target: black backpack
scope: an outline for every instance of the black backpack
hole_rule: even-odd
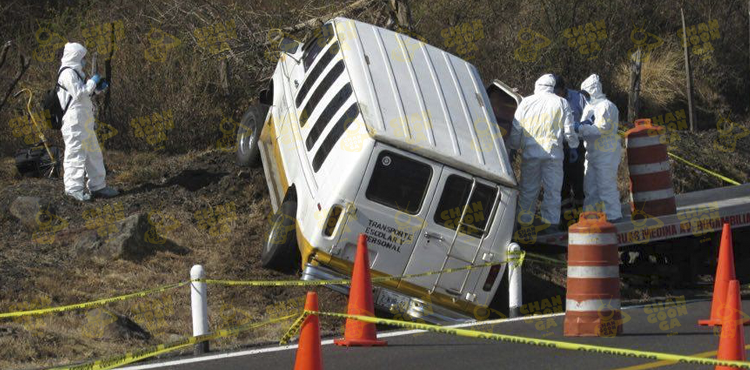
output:
[[[72,95],[68,100],[63,109],[58,98],[57,93],[60,88],[68,92],[65,88],[58,83],[61,73],[67,69],[72,69],[79,78],[82,79],[78,72],[70,67],[63,67],[58,73],[56,82],[54,88],[47,90],[44,96],[43,103],[43,108],[50,112],[48,125],[55,130],[60,130],[62,126],[62,120],[72,100]]]

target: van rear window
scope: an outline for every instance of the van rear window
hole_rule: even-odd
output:
[[[311,40],[307,42],[303,48],[303,58],[304,70],[307,71],[322,50],[333,37],[333,28],[331,24],[327,24],[315,30],[315,37]]]
[[[451,175],[447,179],[433,219],[436,224],[440,225],[455,231],[461,218],[464,206],[466,205],[466,213],[460,231],[463,234],[467,234],[476,237],[481,237],[486,226],[497,195],[496,189],[477,182],[476,187],[471,199],[467,205],[467,200],[471,190],[472,180],[458,175]]]
[[[370,200],[412,215],[418,214],[428,189],[432,173],[431,167],[427,164],[387,151],[383,151],[379,155],[366,192],[366,197]]]

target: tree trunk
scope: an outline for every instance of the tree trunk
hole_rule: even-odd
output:
[[[639,97],[640,89],[641,72],[642,64],[642,49],[639,47],[634,55],[634,61],[632,59],[630,81],[630,91],[628,105],[628,122],[634,122],[639,117],[640,105]]]
[[[110,45],[109,54],[105,62],[105,77],[106,81],[110,84],[110,87],[106,90],[105,95],[102,112],[102,116],[108,124],[113,124],[111,121],[111,115],[110,104],[112,84],[112,68],[111,63],[115,49],[115,36],[114,23],[109,23],[110,35]]]
[[[90,77],[98,73],[98,52],[94,52],[91,56],[90,61],[90,68],[91,66]],[[94,116],[100,120],[103,118],[98,113],[102,111],[101,106],[102,104],[100,100],[96,99],[92,99],[94,110]],[[96,128],[96,123],[94,127]]]
[[[695,127],[694,106],[693,101],[693,90],[692,75],[690,63],[689,52],[689,41],[687,35],[683,9],[681,9],[682,27],[683,29],[684,55],[686,71],[687,89],[688,107],[689,123],[690,131],[694,132],[696,128]]]

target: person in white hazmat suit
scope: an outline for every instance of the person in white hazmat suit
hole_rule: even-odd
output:
[[[106,89],[106,84],[97,74],[85,82],[83,68],[85,64],[86,48],[78,43],[67,43],[64,48],[59,75],[57,96],[63,109],[67,108],[63,116],[61,131],[65,143],[64,168],[64,178],[65,194],[81,201],[90,201],[91,196],[107,198],[117,196],[119,191],[106,186],[105,179],[106,175],[102,153],[94,129],[94,112],[91,97],[94,93],[100,93]],[[84,192],[87,186],[90,194]],[[84,183],[87,176],[89,181]]]
[[[621,146],[618,132],[619,112],[616,106],[606,98],[598,75],[592,74],[581,85],[581,89],[589,95],[587,104],[582,113],[582,122],[576,124],[575,129],[583,138],[586,149],[584,179],[584,211],[598,211],[606,213],[607,221],[616,222],[622,218],[620,196],[617,186],[618,170],[621,159]]]
[[[565,99],[554,94],[555,78],[553,74],[545,74],[536,81],[534,94],[522,100],[515,112],[509,143],[511,149],[523,149],[522,156],[518,218],[519,223],[527,225],[532,224],[536,210],[536,202],[541,187],[545,188],[541,208],[541,216],[544,223],[552,225],[543,232],[556,232],[560,220],[561,192],[563,177],[563,136],[571,148],[576,149],[580,142],[574,130],[572,111]]]

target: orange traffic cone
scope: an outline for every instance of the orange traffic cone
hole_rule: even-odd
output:
[[[365,234],[360,234],[358,241],[358,246],[353,271],[348,303],[348,314],[352,315],[373,316],[374,308],[372,294],[372,289],[367,248],[367,240]],[[376,333],[376,329],[374,323],[367,323],[353,319],[346,319],[345,338],[333,340],[335,344],[341,346],[383,346],[388,345],[386,341],[377,340]]]
[[[727,305],[723,310],[723,317],[719,348],[717,355],[717,359],[721,360],[742,361],[746,359],[745,352],[744,331],[741,316],[741,305],[739,283],[736,279],[729,282],[725,301]],[[731,369],[735,369],[734,367],[722,366],[716,366],[715,369],[720,370]]]
[[[298,347],[296,355],[295,370],[322,370],[321,343],[319,328],[319,320],[318,315],[309,315],[304,321],[301,328]],[[318,311],[318,302],[317,293],[308,291],[304,308],[306,311]]]
[[[733,255],[733,247],[731,229],[730,224],[724,223],[723,228],[719,254],[719,258],[715,280],[710,318],[706,320],[699,320],[698,324],[702,326],[720,326],[722,323],[722,316],[721,309],[726,306],[727,288],[730,281],[735,279],[735,267]]]

